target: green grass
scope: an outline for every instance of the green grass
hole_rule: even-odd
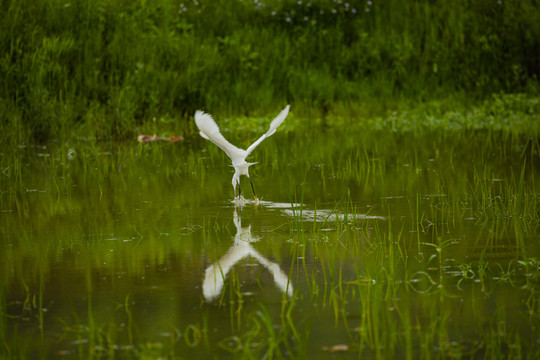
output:
[[[401,113],[428,104],[429,112],[441,104],[442,116],[432,117],[453,124],[458,117],[465,127],[492,126],[477,121],[474,112],[469,117],[453,116],[454,104],[461,104],[457,112],[466,111],[494,94],[507,93],[526,93],[534,99],[516,102],[538,110],[538,48],[540,36],[540,13],[534,1],[509,2],[483,1],[472,3],[464,1],[407,2],[399,1],[352,3],[329,1],[190,1],[71,1],[45,0],[41,1],[6,1],[1,4],[0,39],[0,93],[1,141],[9,143],[63,141],[76,135],[98,140],[134,138],[139,132],[194,133],[190,119],[195,109],[202,108],[221,118],[233,116],[267,117],[286,103],[291,103],[294,115],[306,122],[335,126],[337,118],[365,121],[381,117],[398,128],[425,122],[425,118],[402,119]],[[503,126],[508,119],[496,111],[491,119],[494,127]],[[516,132],[525,130],[518,123]]]

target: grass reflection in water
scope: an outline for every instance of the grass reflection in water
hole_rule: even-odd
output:
[[[222,198],[230,196],[230,183],[222,176],[229,171],[219,150],[209,148],[201,161],[202,141],[189,144],[80,145],[6,150],[1,186],[1,317],[0,333],[3,357],[130,358],[186,357],[281,358],[323,357],[334,351],[345,357],[407,358],[484,357],[534,358],[538,356],[540,253],[538,245],[538,143],[500,133],[466,132],[442,135],[358,134],[321,134],[310,143],[289,134],[271,141],[261,150],[257,159],[270,165],[251,174],[263,185],[259,206],[249,202],[240,208]]]

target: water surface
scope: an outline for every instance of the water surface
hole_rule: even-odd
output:
[[[112,357],[229,358],[359,357],[402,358],[441,357],[535,357],[538,353],[540,254],[538,220],[538,151],[526,141],[499,134],[467,133],[422,136],[379,133],[354,135],[334,133],[277,136],[251,155],[259,163],[250,170],[261,203],[250,201],[238,207],[232,200],[232,170],[218,148],[197,138],[176,144],[92,144],[83,142],[3,151],[0,238],[2,250],[0,256],[3,354],[14,357],[108,358]],[[243,195],[249,199],[252,190],[242,178]]]

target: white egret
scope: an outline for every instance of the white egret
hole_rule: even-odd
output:
[[[218,126],[211,115],[199,110],[195,111],[195,122],[200,131],[200,135],[204,138],[211,141],[223,150],[231,159],[235,172],[232,178],[232,183],[234,191],[234,196],[236,200],[240,200],[240,188],[237,197],[236,186],[240,184],[240,175],[246,175],[250,181],[255,201],[258,201],[253,185],[253,183],[249,175],[248,170],[249,166],[253,165],[258,163],[249,163],[245,160],[257,146],[266,138],[274,134],[276,130],[281,124],[287,116],[289,111],[290,106],[288,104],[271,123],[268,131],[246,149],[241,149],[233,145],[223,137]]]

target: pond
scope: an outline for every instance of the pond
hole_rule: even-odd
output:
[[[298,134],[282,132],[265,141],[248,159],[260,163],[249,168],[260,202],[255,204],[248,181],[244,177],[241,184],[246,203],[234,204],[229,160],[216,146],[198,137],[175,143],[97,143],[83,139],[71,143],[1,149],[0,246],[1,353],[5,358],[360,358],[536,358],[540,357],[539,304],[540,297],[539,162],[538,144],[526,137],[489,131],[460,131],[419,134],[376,131],[351,133],[330,131]],[[233,142],[245,145],[240,134]]]

